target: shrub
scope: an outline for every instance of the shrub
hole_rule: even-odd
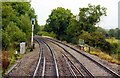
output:
[[[6,69],[7,69],[10,63],[9,56],[9,52],[2,52],[2,68],[3,72],[2,73],[4,74]]]

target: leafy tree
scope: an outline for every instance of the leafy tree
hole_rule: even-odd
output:
[[[7,4],[3,3],[2,8],[2,26],[3,24],[2,28],[4,29],[8,24],[9,23],[12,21],[13,21],[17,18],[16,15],[15,11],[13,9],[10,5],[10,3],[8,4],[9,3],[5,3]]]
[[[47,18],[47,23],[45,27],[45,30],[49,32],[53,32],[52,31],[56,34],[58,39],[62,39],[62,35],[66,35],[66,32],[65,31],[68,26],[69,26],[69,22],[73,15],[70,10],[62,8],[63,7],[58,7],[57,9],[53,9],[52,13],[50,14],[48,20]]]
[[[21,2],[15,2],[11,3],[12,8],[18,13],[16,14],[17,16],[26,15],[26,13],[29,17],[30,15],[30,19],[36,16],[33,14],[35,13],[33,8],[32,10],[30,3],[28,2],[23,2],[25,3]]]
[[[95,47],[99,48],[104,51],[105,51],[110,54],[112,50],[112,45],[110,45],[110,43],[105,40],[105,36],[103,35],[102,34],[102,33],[97,31],[95,32],[90,33],[83,31],[83,32],[79,37],[79,38],[84,39],[85,43],[93,47]]]
[[[80,8],[79,11],[80,9],[79,16],[80,16],[79,19],[79,23],[82,30],[90,32],[94,32],[96,29],[95,25],[99,22],[100,22],[100,17],[105,15],[106,17],[106,8],[105,7],[101,7],[100,5],[95,6],[95,5],[88,4],[88,7],[86,8]]]
[[[10,22],[7,27],[6,27],[4,32],[6,33],[3,34],[3,38],[6,37],[4,38],[8,37],[8,39],[4,41],[7,43],[2,44],[4,45],[4,44],[8,46],[10,46],[8,44],[10,44],[16,48],[17,45],[19,45],[19,43],[24,41],[25,43],[26,39],[26,34],[19,29],[16,25],[15,23],[11,22]],[[7,48],[7,47],[6,46],[6,48]],[[8,41],[8,43],[7,42]]]
[[[15,46],[19,44],[20,42],[25,41],[29,42],[28,38],[29,39],[31,35],[31,18],[35,18],[35,20],[37,16],[36,16],[33,8],[31,8],[31,6],[29,2],[11,2],[13,3],[7,2],[3,2],[2,5],[2,32],[3,30],[2,34],[3,32],[2,38],[3,42],[1,43],[3,44],[2,48],[5,50],[7,50],[7,48],[11,47],[15,45]],[[38,31],[38,24],[36,19],[35,23],[36,21],[35,28],[35,32],[33,33],[37,33]]]
[[[74,16],[69,22],[69,25],[66,30],[67,35],[69,35],[75,37],[80,35],[81,34],[81,30],[78,23],[75,18]]]
[[[23,32],[26,33],[27,38],[30,38],[31,34],[30,32],[33,30],[31,30],[32,28],[30,18],[26,15],[21,15],[19,19],[21,20],[21,24],[19,28],[22,29]]]
[[[83,31],[81,35],[80,34],[79,38],[84,40],[85,42],[85,44],[87,44],[91,46],[93,46],[94,42],[93,42],[91,34],[85,31]]]
[[[25,33],[20,30],[16,25],[16,24],[12,22],[11,21],[5,29],[5,32],[7,32],[11,38],[10,37],[12,43],[14,41],[19,42],[26,41],[26,37]]]

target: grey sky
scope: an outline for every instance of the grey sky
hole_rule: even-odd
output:
[[[107,15],[106,17],[102,17],[102,19],[100,23],[98,25],[102,27],[103,28],[107,29],[116,28],[118,27],[118,3],[120,0],[31,0],[31,4],[32,6],[35,10],[36,14],[38,17],[38,24],[40,25],[44,25],[46,23],[46,19],[48,19],[48,17],[51,13],[52,10],[58,7],[61,7],[71,10],[71,12],[75,15],[79,13],[79,8],[82,7],[88,7],[86,6],[90,3],[91,4],[97,5],[101,4],[99,5],[103,6],[107,8]]]

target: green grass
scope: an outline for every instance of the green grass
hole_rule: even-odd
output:
[[[107,54],[104,52],[103,53],[100,49],[92,48],[94,47],[91,48],[89,53],[96,56],[100,57],[100,58],[112,63],[114,63],[120,65],[120,61],[119,61],[111,56]],[[85,51],[88,52],[88,47],[85,47]]]

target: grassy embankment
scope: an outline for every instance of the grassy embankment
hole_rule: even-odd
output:
[[[107,61],[112,63],[119,64],[120,66],[120,60],[119,62],[120,54],[120,53],[117,53],[109,55],[107,53],[103,52],[99,49],[93,48],[93,46],[90,50],[90,54],[95,55],[101,58],[102,59],[107,60]],[[110,39],[106,39],[106,41],[110,42],[110,44],[116,43],[117,45],[118,43],[118,47],[116,49],[120,51],[120,47],[119,42],[120,40],[114,39],[116,38],[112,38]],[[88,52],[88,47],[85,47],[85,51]]]

